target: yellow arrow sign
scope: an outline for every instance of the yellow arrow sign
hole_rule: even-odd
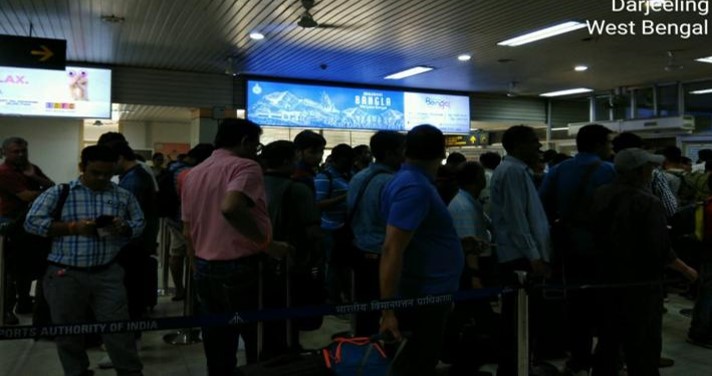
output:
[[[51,50],[44,45],[40,45],[41,49],[42,50],[32,50],[31,53],[33,55],[39,55],[43,56],[38,61],[43,62],[51,58],[54,54]]]
[[[476,136],[472,135],[470,138],[470,142],[474,144],[477,140]]]

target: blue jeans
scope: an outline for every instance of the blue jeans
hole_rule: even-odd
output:
[[[700,288],[696,302],[693,310],[691,326],[687,335],[692,339],[702,341],[707,341],[712,340],[712,262],[707,262],[702,264],[700,272]]]
[[[243,259],[224,261],[208,261],[196,258],[195,285],[201,313],[208,314],[234,313],[243,310],[258,309],[258,297],[259,259],[255,255]],[[203,327],[203,342],[209,376],[225,376],[232,375],[237,364],[237,355],[239,336],[242,335],[246,348],[247,364],[257,362],[257,323],[250,323],[227,327]]]

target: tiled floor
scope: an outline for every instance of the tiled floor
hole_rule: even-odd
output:
[[[664,317],[664,355],[676,360],[676,366],[661,371],[663,376],[705,376],[712,375],[712,351],[690,345],[685,342],[685,336],[690,320],[679,314],[679,309],[691,307],[691,303],[684,299],[671,295],[671,302],[666,305],[669,311]],[[166,345],[161,338],[167,332],[145,332],[141,344],[141,356],[145,366],[145,375],[150,376],[201,376],[206,375],[202,346],[198,344],[183,346]],[[0,341],[0,376],[62,376],[60,364],[53,343],[45,341],[19,340],[15,341]],[[302,333],[302,344],[308,348],[318,348],[327,344],[332,333],[348,330],[349,324],[346,319],[334,317],[326,317],[324,326],[319,331]],[[160,299],[159,305],[154,313],[155,316],[176,315],[182,311],[182,304],[171,302],[168,297]],[[94,365],[106,354],[98,349],[90,349],[89,355],[97,376],[114,375],[113,371],[97,370]],[[24,324],[29,322],[28,317],[21,317]],[[489,370],[494,370],[494,365],[485,367]]]

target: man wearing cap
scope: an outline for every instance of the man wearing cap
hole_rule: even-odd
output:
[[[614,182],[601,188],[593,196],[592,213],[599,279],[603,284],[628,284],[629,286],[609,289],[599,296],[603,319],[600,333],[597,357],[592,374],[601,375],[617,374],[618,350],[622,344],[629,375],[659,375],[658,366],[659,352],[655,345],[655,333],[662,319],[663,290],[662,286],[663,268],[668,266],[682,273],[686,278],[693,280],[697,278],[697,272],[682,262],[671,249],[664,209],[659,199],[652,194],[650,188],[654,167],[663,162],[663,157],[651,154],[639,148],[621,150],[615,157],[615,168],[618,176]]]

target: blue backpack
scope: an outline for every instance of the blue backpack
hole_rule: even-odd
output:
[[[390,370],[391,361],[387,356],[381,345],[367,337],[355,337],[353,338],[337,338],[328,346],[322,350],[323,355],[326,366],[335,376],[387,376]]]

